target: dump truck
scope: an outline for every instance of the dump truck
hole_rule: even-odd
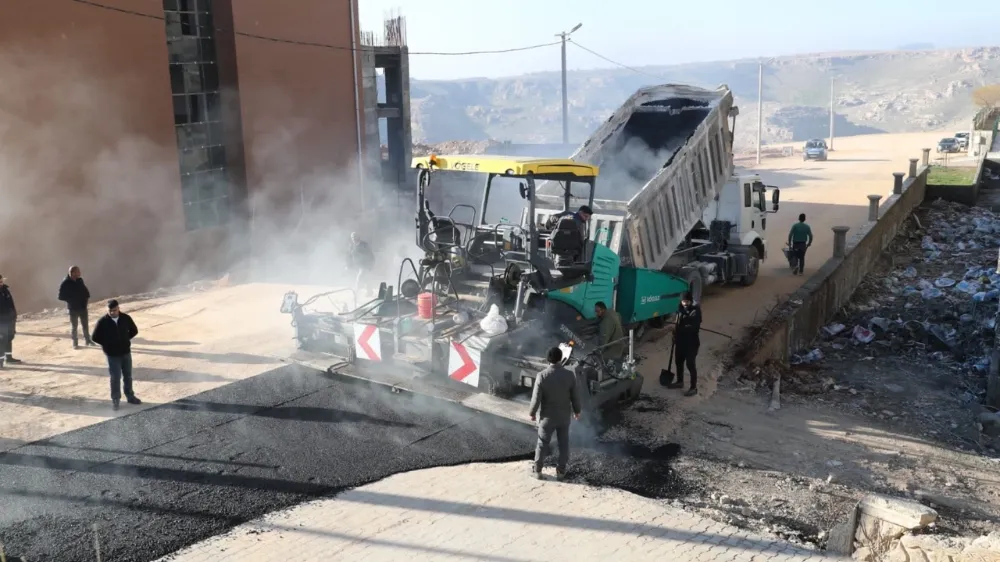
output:
[[[761,262],[768,256],[764,233],[768,215],[779,210],[780,189],[772,189],[769,210],[766,186],[757,174],[741,173],[733,166],[732,145],[737,112],[730,89],[724,85],[712,90],[682,85],[669,84],[638,89],[570,158],[601,167],[601,199],[593,200],[589,236],[621,256],[623,266],[671,273],[688,281],[696,300],[700,300],[704,285],[735,283],[748,286],[756,282]],[[564,198],[558,184],[541,184],[534,217],[521,217],[541,224],[587,203],[578,197]]]
[[[659,327],[676,312],[683,292],[690,290],[698,297],[703,283],[738,281],[752,283],[766,248],[754,221],[763,220],[765,187],[756,176],[733,176],[729,119],[736,114],[728,88],[715,91],[680,86],[641,89],[570,159],[511,158],[491,156],[435,155],[414,159],[418,182],[415,206],[415,244],[423,256],[402,261],[396,279],[381,283],[376,299],[342,312],[320,312],[310,307],[330,294],[317,295],[301,304],[295,292],[286,293],[281,310],[291,315],[302,350],[337,361],[334,371],[465,399],[477,395],[523,400],[546,363],[545,352],[554,345],[563,350],[563,363],[575,369],[589,407],[636,398],[643,385],[634,348],[647,326]],[[479,205],[456,204],[445,216],[431,208],[430,197],[441,174],[478,174],[484,182]],[[596,304],[603,303],[621,316],[627,336],[621,341],[604,342],[597,329]],[[521,200],[520,220],[485,220],[491,201],[513,194]],[[579,205],[589,205],[595,212],[588,222],[574,212]]]

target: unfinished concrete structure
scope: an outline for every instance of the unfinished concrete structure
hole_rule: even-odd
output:
[[[362,85],[364,92],[364,118],[367,150],[369,154],[378,155],[378,162],[372,171],[382,184],[396,189],[399,194],[412,193],[415,189],[410,168],[412,153],[412,139],[410,115],[409,52],[406,42],[405,18],[395,14],[385,18],[383,32],[363,32],[361,40],[364,49],[362,59]]]

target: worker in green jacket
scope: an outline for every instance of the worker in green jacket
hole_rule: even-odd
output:
[[[621,322],[620,316],[615,310],[609,310],[604,302],[599,301],[595,305],[595,312],[600,320],[601,345],[605,346],[602,352],[602,356],[604,360],[620,360],[625,350],[624,334]]]
[[[806,216],[804,213],[799,215],[798,222],[791,227],[788,237],[788,246],[790,247],[794,262],[793,274],[798,275],[802,275],[804,271],[804,260],[806,251],[811,245],[813,241],[813,235],[810,227],[806,222]]]

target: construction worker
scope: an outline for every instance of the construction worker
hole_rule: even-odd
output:
[[[17,312],[14,300],[4,277],[0,274],[0,369],[5,363],[10,364],[22,363],[12,356],[12,342],[16,333],[16,326]]]
[[[601,338],[601,346],[607,346],[603,348],[602,355],[605,361],[617,360],[621,359],[625,349],[624,334],[621,322],[620,315],[614,310],[608,310],[607,305],[602,301],[595,303],[595,312],[600,320],[599,327]]]
[[[71,337],[74,349],[78,349],[78,325],[82,323],[85,342],[88,347],[96,345],[91,341],[88,317],[88,308],[90,293],[81,275],[81,269],[77,266],[71,266],[68,274],[59,287],[58,300],[66,302],[71,324]]]
[[[583,205],[573,215],[574,220],[577,222],[586,240],[588,232],[588,227],[587,225],[592,215],[592,210],[589,206]]]
[[[677,321],[674,334],[674,339],[676,378],[674,382],[670,384],[667,388],[684,388],[684,368],[687,367],[691,374],[691,386],[684,396],[693,396],[697,394],[697,376],[696,359],[700,345],[700,330],[702,317],[700,305],[694,301],[691,292],[685,292],[681,300],[677,315]]]
[[[579,421],[581,410],[581,402],[580,393],[575,374],[561,365],[563,356],[559,347],[551,347],[546,356],[549,366],[538,374],[535,380],[529,413],[531,421],[537,421],[538,439],[536,445],[533,473],[537,479],[543,479],[542,472],[544,460],[548,456],[551,440],[554,433],[558,441],[557,479],[564,480],[569,456],[569,430],[572,417]]]
[[[806,222],[806,216],[804,213],[799,215],[798,222],[791,227],[788,237],[788,244],[794,259],[795,265],[793,269],[793,274],[801,276],[804,272],[804,260],[807,249],[811,246],[813,239],[813,235],[810,227]]]
[[[356,232],[352,232],[350,236],[351,243],[348,256],[348,267],[357,271],[355,282],[355,290],[361,290],[363,283],[367,280],[367,276],[374,264],[374,257],[371,249],[367,242],[363,241]]]

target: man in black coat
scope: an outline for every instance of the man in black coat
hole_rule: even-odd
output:
[[[670,388],[684,388],[684,368],[687,367],[691,374],[691,386],[684,396],[693,396],[697,394],[697,378],[696,359],[700,345],[700,333],[702,317],[700,305],[694,301],[691,292],[686,292],[682,297],[677,316],[677,322],[674,334],[674,339],[677,379],[667,387]]]
[[[138,330],[132,318],[127,314],[120,312],[118,301],[113,299],[108,302],[108,313],[95,324],[91,340],[101,346],[107,358],[110,376],[111,396],[114,409],[118,411],[122,392],[121,384],[124,380],[124,393],[128,403],[137,405],[142,403],[140,399],[136,397],[133,390],[131,344],[131,340],[138,334]]]
[[[86,345],[91,346],[95,345],[90,338],[90,333],[87,308],[91,295],[81,276],[81,269],[77,266],[72,266],[67,276],[62,282],[59,289],[58,299],[67,304],[71,325],[71,335],[74,348],[78,348],[78,325],[82,323]]]
[[[14,300],[4,277],[0,274],[0,369],[7,363],[13,364],[22,362],[12,357],[12,342],[16,333],[16,324],[17,312]]]

